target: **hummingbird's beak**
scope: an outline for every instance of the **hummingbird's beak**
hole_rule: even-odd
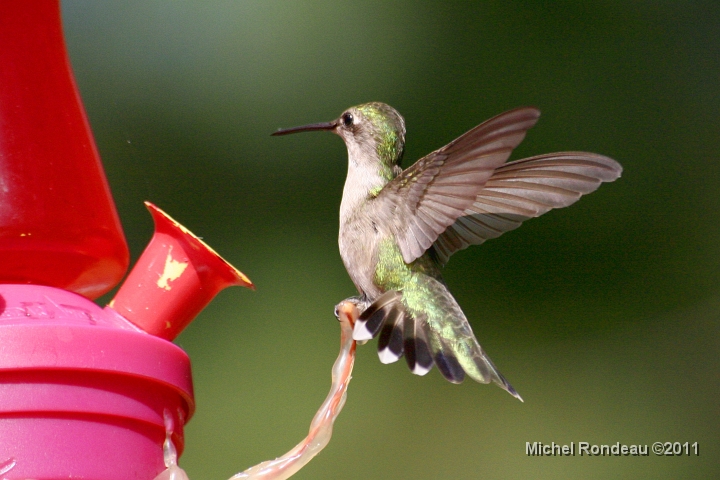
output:
[[[279,129],[275,132],[270,135],[274,136],[278,136],[301,132],[310,131],[334,130],[337,126],[337,119],[336,121],[319,123],[295,127],[284,129]]]

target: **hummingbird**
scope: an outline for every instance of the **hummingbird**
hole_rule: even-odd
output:
[[[272,136],[309,131],[330,131],[344,139],[348,154],[348,168],[340,208],[339,249],[345,267],[360,295],[357,299],[360,315],[354,327],[353,339],[363,342],[378,336],[378,355],[382,363],[393,363],[404,355],[411,372],[423,376],[435,365],[448,382],[459,383],[467,376],[480,383],[493,382],[521,401],[521,397],[495,366],[478,342],[465,315],[442,278],[441,269],[453,253],[519,227],[524,220],[538,216],[554,208],[566,207],[597,188],[603,182],[615,181],[623,171],[621,165],[607,156],[584,152],[553,153],[507,162],[511,153],[538,120],[540,111],[532,107],[517,108],[501,114],[473,128],[443,147],[425,156],[403,171],[400,165],[404,151],[406,130],[404,118],[392,107],[378,101],[349,108],[333,121],[277,130]]]

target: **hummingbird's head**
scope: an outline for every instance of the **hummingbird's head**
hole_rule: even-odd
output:
[[[334,130],[346,143],[351,160],[364,158],[379,161],[385,166],[391,166],[399,164],[404,151],[405,135],[406,131],[403,117],[393,108],[386,104],[378,102],[372,102],[349,108],[336,120],[337,125]]]
[[[372,102],[349,108],[333,121],[279,130],[272,135],[282,135],[304,131],[327,130],[334,132],[344,140],[348,149],[350,161],[358,163],[365,162],[379,162],[388,167],[398,165],[403,156],[406,130],[403,117],[393,108],[386,104],[378,102]]]

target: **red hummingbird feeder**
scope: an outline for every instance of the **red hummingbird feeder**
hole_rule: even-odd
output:
[[[91,301],[119,284],[128,267],[128,248],[74,80],[63,40],[58,0],[5,0],[0,3],[0,479],[45,478],[152,479],[164,470],[163,441],[169,437],[180,454],[184,446],[183,427],[195,411],[190,362],[184,351],[170,342],[222,288],[236,284],[253,288],[251,281],[178,223],[151,204],[147,204],[155,222],[155,235],[110,305],[103,309]]]

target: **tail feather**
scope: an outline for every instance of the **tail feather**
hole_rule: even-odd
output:
[[[495,383],[512,395],[522,401],[521,397],[494,365],[478,343],[464,314],[455,300],[441,281],[428,276],[423,276],[423,289],[430,294],[421,304],[416,304],[400,291],[388,291],[381,295],[362,312],[355,326],[354,335],[355,340],[365,340],[378,336],[378,355],[382,363],[393,363],[404,355],[411,371],[418,375],[425,375],[435,364],[444,378],[453,383],[461,383],[466,375],[480,383]],[[430,303],[433,308],[427,308]]]
[[[524,401],[517,392],[501,373],[479,345],[476,339],[473,337],[467,338],[457,347],[465,353],[459,353],[460,363],[467,374],[479,383],[488,383],[493,382],[521,401]]]
[[[397,303],[401,296],[399,292],[390,290],[382,295],[364,310],[356,321],[353,333],[353,339],[357,341],[362,341],[369,340],[376,336],[385,322],[387,317],[391,312],[391,310],[397,308]]]
[[[443,377],[452,383],[459,384],[465,379],[465,373],[457,358],[445,341],[435,332],[434,332],[426,326],[427,334],[430,339],[430,343],[433,354],[433,359]]]
[[[409,368],[414,374],[422,376],[428,373],[431,369],[434,363],[426,337],[423,319],[417,319],[409,316],[405,318],[404,327],[404,353]]]
[[[396,362],[403,354],[404,349],[403,340],[403,328],[405,312],[399,309],[393,309],[386,319],[380,332],[378,343],[378,355],[382,363],[386,364]]]
[[[438,335],[438,349],[446,359],[451,358],[455,359],[467,376],[480,383],[495,383],[515,397],[522,400],[515,390],[497,369],[478,343],[467,319],[459,306],[446,287],[440,280],[425,276],[424,281],[424,286],[431,295],[434,315],[429,315],[425,328],[432,335]]]

